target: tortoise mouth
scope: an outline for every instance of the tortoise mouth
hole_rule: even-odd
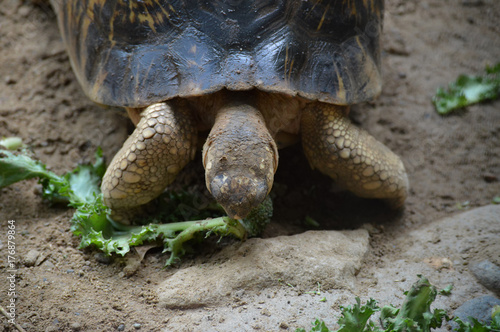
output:
[[[265,179],[259,179],[239,174],[233,174],[236,172],[220,172],[211,179],[207,186],[210,191],[219,204],[223,207],[230,218],[237,219],[243,219],[255,208],[263,202],[271,188]]]

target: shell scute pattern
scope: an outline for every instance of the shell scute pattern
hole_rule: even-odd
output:
[[[383,7],[383,0],[224,0],[173,0],[169,1],[151,0],[136,1],[116,0],[53,0],[65,42],[77,77],[89,97],[98,103],[117,106],[142,107],[178,96],[200,95],[226,88],[233,90],[244,90],[255,88],[271,92],[280,92],[337,104],[350,104],[366,100],[380,93],[379,57],[378,53]]]

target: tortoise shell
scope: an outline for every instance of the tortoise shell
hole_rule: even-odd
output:
[[[382,28],[383,0],[134,0],[52,0],[74,71],[86,94],[96,102],[107,105],[131,107],[143,107],[175,97],[199,96],[223,89],[236,90],[257,89],[344,105],[365,101],[377,95],[381,88],[379,36]]]

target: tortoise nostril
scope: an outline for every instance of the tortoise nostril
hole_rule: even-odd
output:
[[[243,175],[236,172],[227,173],[223,172],[216,175],[210,182],[208,187],[213,196],[231,218],[240,219],[246,217],[250,211],[260,205],[267,195],[269,190],[268,185],[264,179],[257,179]]]

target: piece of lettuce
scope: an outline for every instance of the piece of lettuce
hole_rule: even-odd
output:
[[[22,139],[18,137],[2,137],[4,138],[0,139],[0,146],[1,146],[6,149],[11,150],[16,150],[22,147],[23,145]]]
[[[351,309],[351,306],[345,307],[341,307],[342,313],[342,317],[338,321],[340,328],[336,331],[340,332],[363,331],[377,331],[374,323],[368,319],[375,313],[381,309],[377,305],[377,301],[370,299],[365,306],[361,306],[359,297],[356,297],[356,303]]]
[[[500,94],[500,63],[499,63],[492,67],[486,67],[486,73],[482,76],[474,76],[460,75],[455,82],[451,83],[446,90],[442,87],[438,88],[436,95],[434,96],[432,100],[438,113],[442,115],[448,114],[452,111],[475,103],[498,98]]]
[[[313,327],[308,331],[313,332],[428,332],[434,329],[441,327],[443,321],[450,321],[450,318],[443,309],[437,309],[431,310],[431,305],[434,301],[437,295],[449,295],[452,289],[451,285],[440,291],[437,290],[425,277],[419,276],[419,280],[411,287],[410,291],[405,292],[406,297],[399,309],[389,304],[380,309],[375,300],[371,299],[365,305],[361,306],[360,298],[356,297],[356,304],[352,306],[341,307],[341,317],[338,321],[339,329],[335,330],[330,330],[326,325],[324,321],[317,319],[312,323]],[[453,331],[462,332],[500,332],[500,306],[496,306],[493,311],[492,316],[492,323],[488,325],[473,318],[469,318],[471,322],[463,322],[457,317],[452,319],[460,326]],[[380,312],[380,327],[370,320],[370,319],[375,312]],[[302,328],[298,328],[295,332],[307,332]]]
[[[185,251],[185,244],[200,234],[224,236],[230,235],[240,239],[258,235],[270,221],[272,214],[272,202],[269,198],[247,218],[241,221],[232,219],[224,215],[213,218],[205,218],[207,209],[212,216],[215,209],[220,215],[221,208],[208,203],[203,209],[195,209],[189,206],[188,202],[194,202],[194,198],[188,192],[176,193],[169,193],[168,204],[164,204],[164,209],[154,219],[156,223],[136,226],[127,226],[116,223],[110,218],[111,210],[103,204],[99,185],[106,169],[100,148],[95,155],[96,160],[94,164],[80,165],[72,171],[60,176],[46,169],[46,166],[30,157],[26,150],[16,153],[5,150],[0,150],[0,187],[4,187],[19,181],[38,177],[43,189],[43,197],[53,202],[59,203],[63,202],[76,209],[71,221],[71,230],[74,235],[81,237],[80,248],[94,246],[107,254],[115,253],[120,255],[124,255],[129,252],[131,247],[140,245],[146,242],[156,242],[164,247],[164,251],[171,253],[165,265],[175,263]],[[170,222],[180,220],[189,209],[198,211],[197,216],[203,216],[201,220]]]
[[[469,317],[470,322],[464,322],[456,316],[453,321],[457,323],[459,327],[453,331],[462,332],[500,332],[500,306],[495,306],[492,313],[491,318],[491,326],[478,321],[476,318]]]
[[[425,278],[420,276],[420,278],[411,288],[406,294],[406,297],[400,309],[396,309],[392,306],[386,306],[381,309],[381,318],[384,328],[389,331],[422,331],[426,332],[441,326],[443,319],[448,319],[446,312],[441,309],[430,310],[430,308],[438,293],[437,289]],[[446,292],[450,292],[449,288]]]
[[[56,182],[60,179],[58,176],[52,172],[48,171],[44,165],[38,161],[32,159],[26,154],[22,154],[18,155],[11,151],[5,150],[0,150],[0,188],[8,186],[19,181],[34,178],[42,178]]]
[[[410,291],[406,292],[406,297],[400,309],[388,304],[381,309],[375,300],[371,299],[365,305],[361,306],[360,298],[356,297],[356,304],[352,306],[341,307],[342,312],[341,317],[338,321],[339,329],[335,330],[328,329],[323,321],[317,319],[313,324],[312,332],[320,331],[323,332],[426,332],[436,328],[441,327],[443,320],[449,320],[449,318],[444,310],[440,309],[431,310],[430,307],[438,292],[436,288],[430,284],[426,278],[419,276],[419,280],[413,285]],[[370,318],[375,312],[380,312],[380,326],[377,326]],[[447,288],[445,291],[439,292],[439,294],[448,294],[452,288]],[[296,332],[306,332],[306,329],[297,329]]]

